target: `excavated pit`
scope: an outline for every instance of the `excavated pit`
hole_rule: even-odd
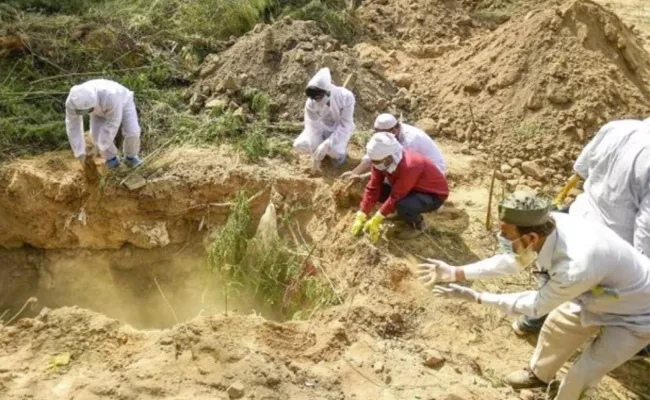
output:
[[[121,171],[105,180],[99,187],[88,186],[76,166],[61,155],[50,155],[50,159],[34,159],[5,166],[0,172],[0,289],[0,312],[6,322],[32,297],[39,299],[21,312],[21,317],[35,316],[44,308],[75,306],[101,313],[137,328],[165,328],[201,315],[260,312],[269,319],[282,319],[282,314],[272,307],[263,307],[250,302],[243,304],[234,296],[225,297],[227,282],[209,271],[207,255],[212,241],[228,218],[233,199],[241,189],[248,197],[253,229],[272,197],[280,210],[300,217],[299,209],[312,197],[315,187],[313,182],[254,167],[240,166],[225,159],[222,168],[203,154],[194,154],[192,161],[177,163],[172,171],[156,165],[141,172],[148,185],[132,192],[118,184],[128,171]]]

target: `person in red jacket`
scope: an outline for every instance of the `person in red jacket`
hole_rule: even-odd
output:
[[[371,176],[370,180],[366,187],[359,211],[357,212],[352,230],[354,237],[363,231],[367,233],[373,243],[378,240],[380,225],[386,217],[396,211],[399,218],[413,229],[400,233],[397,238],[405,240],[417,237],[426,230],[425,222],[421,214],[435,211],[440,208],[448,196],[449,190],[446,178],[436,166],[429,159],[414,151],[404,150],[393,134],[385,132],[379,132],[372,137],[367,146],[367,154],[372,161]],[[372,218],[368,219],[374,207],[377,202],[383,202],[379,210]]]

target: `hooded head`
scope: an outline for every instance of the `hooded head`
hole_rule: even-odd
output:
[[[375,132],[389,132],[396,136],[398,135],[400,129],[400,125],[396,117],[391,114],[386,113],[384,114],[380,114],[376,119],[374,123],[374,128]]]
[[[330,72],[329,68],[321,68],[308,83],[308,87],[312,87],[320,89],[328,92],[332,90],[332,81]]]
[[[98,102],[96,90],[92,87],[88,85],[76,85],[71,89],[68,97],[68,101],[70,102],[77,113],[81,115],[90,113],[97,106]]]
[[[328,103],[331,90],[332,89],[331,76],[330,72],[328,68],[323,68],[317,72],[315,76],[309,81],[306,92],[307,97],[320,106],[324,106]]]
[[[372,136],[366,147],[367,153],[374,167],[382,171],[386,171],[390,173],[394,172],[402,158],[403,154],[403,148],[392,133],[384,132],[379,132]]]
[[[526,267],[534,262],[546,239],[555,229],[555,223],[550,214],[551,200],[540,196],[531,191],[519,191],[510,195],[499,204],[500,233],[497,237],[504,252],[515,255],[519,264]]]

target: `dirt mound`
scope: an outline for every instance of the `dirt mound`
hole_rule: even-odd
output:
[[[493,30],[514,16],[536,5],[540,5],[541,1],[537,0],[524,1],[520,0],[464,0],[460,1],[426,0],[377,0],[366,3],[357,10],[357,16],[364,24],[364,31],[368,39],[385,47],[402,49],[405,42],[410,44],[406,50],[411,53],[432,58],[439,56],[453,43],[457,45],[460,41],[489,30]]]
[[[538,9],[504,24],[492,32],[455,45],[434,62],[427,57],[399,51],[396,58],[402,61],[393,63],[387,74],[407,75],[413,83],[409,89],[409,96],[415,98],[418,106],[414,114],[424,118],[433,134],[444,135],[468,142],[470,148],[491,153],[503,164],[503,177],[514,185],[524,183],[534,187],[560,184],[583,145],[601,124],[612,119],[644,117],[650,114],[650,57],[633,34],[615,14],[590,1],[576,0],[559,6]],[[364,53],[370,57],[382,54],[382,49],[375,48]],[[522,160],[534,162],[522,166]]]
[[[349,75],[354,73],[347,86],[353,91],[357,100],[356,119],[367,122],[373,119],[378,111],[389,109],[389,102],[398,89],[383,78],[381,69],[376,65],[361,63],[354,51],[323,33],[316,23],[309,21],[294,21],[287,18],[272,25],[259,25],[250,33],[238,39],[232,47],[220,53],[207,57],[200,73],[201,80],[195,85],[193,102],[195,111],[202,105],[223,101],[225,105],[236,99],[234,93],[245,87],[252,87],[263,90],[270,94],[274,110],[281,119],[301,120],[305,97],[304,89],[308,81],[320,67],[330,67],[334,83],[342,86]]]

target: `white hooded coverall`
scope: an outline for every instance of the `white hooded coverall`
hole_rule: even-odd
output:
[[[574,171],[585,180],[583,193],[578,196],[570,209],[570,214],[601,222],[650,258],[650,121],[621,120],[611,122],[602,127],[596,135],[583,150],[574,165]]]
[[[66,123],[67,133],[71,147],[76,158],[84,156],[86,152],[84,136],[83,117],[74,111],[92,109],[90,116],[90,127],[92,139],[106,161],[119,155],[114,141],[121,125],[124,137],[124,152],[127,157],[139,155],[140,147],[140,130],[133,92],[116,82],[102,79],[88,81],[72,88],[66,102]]]
[[[304,130],[294,142],[293,147],[311,155],[313,160],[318,164],[327,156],[335,159],[339,159],[345,156],[348,143],[355,129],[353,114],[354,114],[355,100],[353,93],[346,89],[332,84],[329,68],[323,68],[309,81],[308,86],[313,86],[330,92],[328,104],[326,101],[318,102],[310,98],[306,102],[304,114]]]

